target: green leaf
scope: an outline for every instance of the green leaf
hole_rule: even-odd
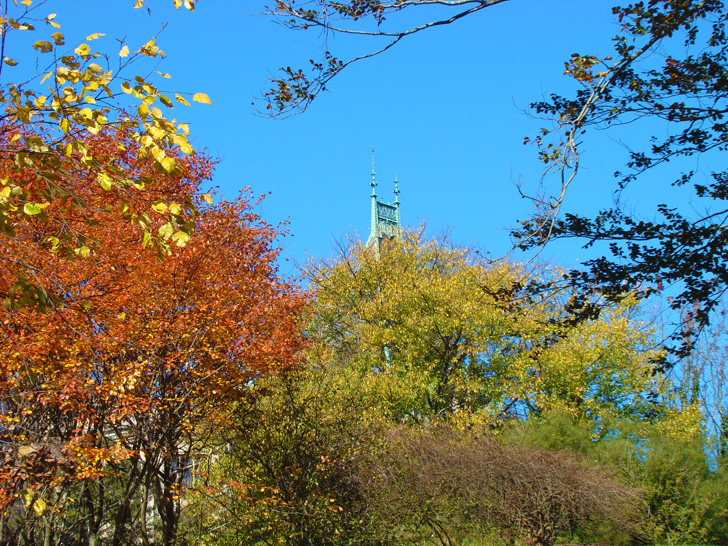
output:
[[[42,210],[37,204],[33,203],[26,203],[23,208],[24,213],[27,215],[32,216],[40,214]]]
[[[26,489],[22,491],[20,495],[23,502],[26,508],[30,507],[31,503],[32,503],[34,494],[32,489]]]

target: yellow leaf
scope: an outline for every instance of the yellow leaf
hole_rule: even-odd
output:
[[[4,57],[3,60],[7,65],[12,66],[16,66],[18,63],[12,59],[8,57]]]
[[[100,37],[105,36],[105,34],[103,33],[94,33],[84,38],[87,40],[92,40],[97,39]]]
[[[193,101],[195,101],[212,105],[212,104],[207,94],[201,93],[195,93],[193,97]]]
[[[185,232],[180,231],[175,233],[172,237],[172,239],[178,247],[185,247],[191,237]]]
[[[152,209],[157,212],[161,214],[165,212],[166,212],[167,208],[166,204],[162,202],[159,202],[152,205]]]
[[[88,258],[90,255],[90,249],[86,246],[84,244],[84,246],[74,249],[74,253],[83,257]]]
[[[52,51],[53,47],[53,45],[49,42],[45,40],[38,40],[33,46],[33,48],[43,53],[46,53]]]
[[[113,179],[105,172],[100,172],[97,177],[100,184],[103,189],[107,191],[111,190],[113,183]]]
[[[45,82],[49,77],[53,75],[53,73],[51,72],[49,72],[42,78],[40,82],[41,84]]]
[[[45,510],[46,506],[46,504],[44,500],[40,498],[38,498],[33,504],[33,508],[35,512],[39,515],[42,515]]]
[[[164,78],[169,79],[171,79],[171,75],[168,73],[164,73],[157,71],[158,74]]]
[[[213,200],[211,195],[209,194],[201,194],[201,196],[200,197],[206,202],[211,205],[213,204]]]
[[[168,174],[172,174],[174,172],[175,166],[175,162],[173,158],[169,157],[166,157],[161,160],[161,164],[164,169]]]
[[[157,127],[153,126],[148,129],[149,136],[150,134],[152,138],[156,140],[161,140],[167,134],[163,130]]]
[[[167,223],[160,227],[158,231],[159,235],[163,237],[166,241],[170,236],[172,236],[174,230],[173,226],[169,223]]]
[[[126,45],[122,47],[119,53],[119,56],[122,57],[127,57],[129,53],[129,49]]]
[[[190,106],[190,104],[184,97],[179,94],[176,93],[175,95],[176,101],[185,105]]]
[[[90,54],[90,47],[86,44],[82,44],[75,48],[75,52],[76,54],[81,56],[85,56]]]

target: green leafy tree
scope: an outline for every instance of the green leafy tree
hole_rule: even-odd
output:
[[[623,478],[643,493],[642,509],[644,521],[643,530],[649,542],[659,544],[691,544],[700,543],[723,544],[726,539],[725,517],[728,509],[728,500],[724,468],[716,468],[706,447],[700,426],[701,415],[693,408],[667,418],[651,422],[608,421],[595,428],[594,423],[576,419],[562,412],[553,412],[515,427],[506,433],[507,438],[550,450],[568,450],[617,469]]]

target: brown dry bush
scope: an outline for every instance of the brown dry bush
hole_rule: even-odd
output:
[[[639,492],[617,481],[610,469],[589,465],[566,452],[555,452],[512,444],[502,444],[489,435],[463,434],[444,427],[433,427],[420,430],[401,428],[391,431],[385,449],[361,464],[356,473],[368,500],[370,514],[380,529],[389,529],[387,539],[396,543],[426,541],[447,546],[458,544],[463,538],[495,529],[508,541],[518,536],[534,546],[552,546],[560,534],[573,534],[598,526],[600,535],[615,538],[638,534]]]

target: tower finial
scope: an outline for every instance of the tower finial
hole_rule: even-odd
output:
[[[373,145],[371,150],[372,158],[372,168],[371,175],[372,179],[370,184],[372,187],[372,192],[371,197],[376,197],[376,193],[375,188],[377,184],[375,178],[376,174],[375,169],[375,164],[374,147]]]
[[[399,204],[398,193],[399,195],[400,191],[398,188],[398,178],[397,174],[395,174],[394,183],[394,188],[393,192],[395,195],[395,199],[394,204],[398,206]]]

